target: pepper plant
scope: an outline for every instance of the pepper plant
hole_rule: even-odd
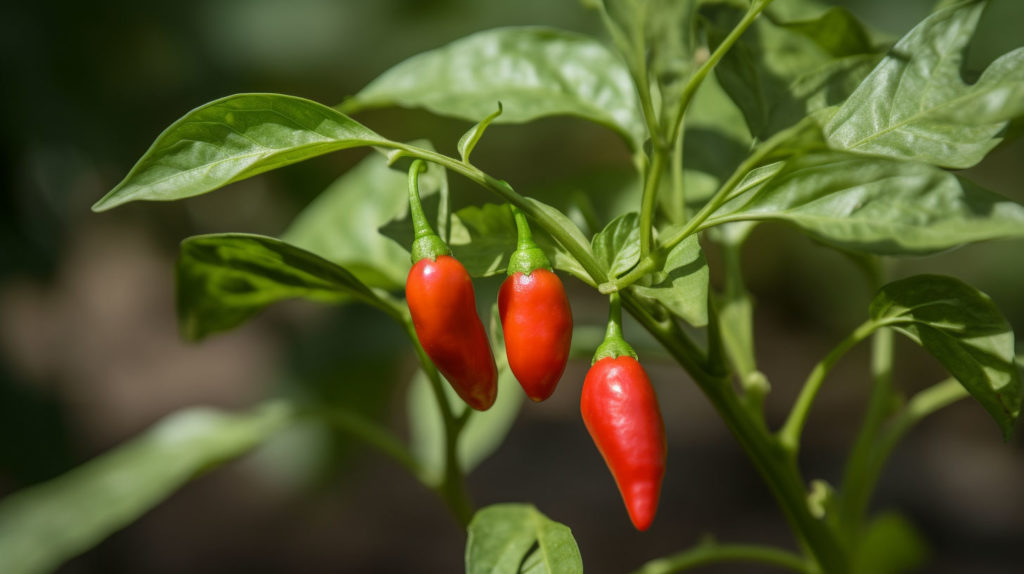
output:
[[[898,40],[874,32],[843,8],[826,9],[808,0],[587,0],[608,33],[601,39],[538,26],[486,30],[401,62],[334,107],[290,95],[255,93],[230,95],[191,110],[160,134],[125,178],[93,206],[100,212],[134,201],[179,201],[316,156],[354,147],[375,150],[308,207],[280,238],[225,232],[184,239],[177,268],[178,307],[183,335],[194,340],[236,327],[276,301],[300,297],[328,305],[365,304],[402,327],[421,368],[410,388],[410,445],[362,414],[279,400],[239,415],[199,409],[172,416],[134,441],[52,481],[16,494],[0,503],[0,560],[9,573],[46,572],[131,521],[209,465],[239,456],[301,418],[325,418],[382,451],[437,493],[468,533],[465,557],[467,572],[580,572],[585,562],[569,529],[528,504],[501,504],[477,510],[466,492],[464,477],[501,442],[522,404],[518,376],[533,399],[581,391],[580,381],[561,380],[572,319],[562,302],[554,314],[532,313],[526,294],[501,311],[511,351],[506,355],[496,310],[485,335],[473,307],[471,284],[454,308],[438,302],[454,291],[427,291],[420,269],[449,260],[473,277],[543,275],[553,302],[562,288],[552,270],[609,297],[611,319],[583,394],[583,417],[612,470],[638,529],[652,521],[665,464],[664,432],[655,395],[620,326],[620,305],[679,365],[673,384],[698,386],[743,448],[785,515],[800,550],[708,542],[639,567],[646,574],[675,572],[717,562],[752,561],[804,573],[890,572],[901,568],[868,547],[879,540],[867,505],[893,446],[920,420],[964,397],[974,398],[1010,439],[1023,396],[1011,327],[987,295],[951,276],[924,275],[889,282],[883,258],[920,256],[984,240],[1024,238],[1024,206],[988,191],[955,171],[976,165],[1008,136],[1009,121],[1024,115],[1024,48],[1002,55],[968,84],[962,74],[964,55],[987,1],[945,1]],[[862,270],[876,292],[858,325],[811,369],[782,425],[768,424],[763,404],[775,381],[757,367],[751,302],[738,256],[753,228],[764,221],[783,223],[844,254]],[[583,193],[556,207],[515,190],[516,175],[485,171],[470,161],[473,150],[493,124],[523,123],[553,115],[573,115],[615,131],[630,151],[641,191],[637,204],[602,221]],[[871,345],[871,394],[840,483],[831,485],[803,474],[800,457],[801,436],[817,394],[842,355],[859,344]],[[428,143],[392,140],[354,119],[366,110],[391,106],[415,108],[476,123],[447,156]],[[895,337],[906,337],[936,358],[951,377],[905,399],[893,374]],[[464,178],[477,186],[476,205],[452,211],[447,179]],[[529,323],[556,320],[544,344],[531,356]],[[710,288],[707,249],[721,254],[721,289]],[[636,388],[638,399],[619,409],[614,394]],[[618,416],[631,417],[641,430],[623,431]],[[125,491],[117,485],[138,479],[147,487]]]

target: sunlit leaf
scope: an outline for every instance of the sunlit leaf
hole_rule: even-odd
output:
[[[166,129],[120,183],[93,206],[93,211],[103,211],[133,200],[172,201],[207,193],[233,182],[333,151],[360,146],[388,145],[393,143],[343,114],[310,100],[278,94],[237,94],[211,102],[193,110]]]
[[[684,240],[668,252],[664,268],[652,274],[652,280],[650,286],[634,285],[634,290],[638,295],[660,302],[671,312],[696,327],[706,326],[708,321],[707,305],[709,270],[697,237],[693,235]]]
[[[411,58],[386,71],[340,107],[347,112],[391,106],[424,108],[438,114],[474,121],[493,113],[496,102],[501,101],[505,110],[495,123],[521,123],[552,115],[574,115],[608,126],[620,132],[636,148],[644,139],[644,127],[628,72],[622,62],[604,46],[592,38],[574,33],[541,27],[515,27],[483,31]]]
[[[624,273],[634,266],[638,262],[640,255],[640,242],[639,213],[633,212],[619,217],[612,221],[600,232],[593,237],[592,244],[594,254],[606,267],[610,276],[614,277]]]
[[[789,161],[768,180],[739,194],[712,216],[709,223],[748,220],[777,220],[794,224],[823,241],[854,250],[883,254],[919,254],[937,251],[972,242],[1000,238],[1024,238],[1024,206],[981,188],[948,172],[926,164],[867,157],[841,152],[807,154]]]
[[[1000,134],[1007,120],[1021,112],[1021,105],[1014,95],[1019,95],[1024,79],[1024,50],[1013,51],[992,63],[977,83],[968,86],[961,78],[964,50],[969,43],[986,2],[975,0],[960,3],[932,14],[901,39],[837,112],[824,129],[833,146],[864,153],[912,159],[954,168],[967,168],[977,163],[1000,142]]]
[[[479,510],[474,516],[468,528],[468,537],[465,556],[467,574],[487,574],[528,572],[532,574],[582,574],[583,568],[580,552],[569,528],[548,518],[530,504],[495,504]]]
[[[934,275],[920,275],[893,282],[882,288],[872,301],[870,311],[872,318],[889,326],[913,340],[938,359],[946,368],[996,420],[1007,439],[1011,436],[1020,408],[1023,393],[1020,373],[1015,363],[1014,334],[1006,319],[987,295],[954,278]]]

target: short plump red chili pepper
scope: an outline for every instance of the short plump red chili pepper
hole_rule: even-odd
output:
[[[636,359],[628,356],[602,358],[592,366],[586,377],[582,391],[581,412],[587,429],[613,475],[633,524],[640,532],[649,528],[656,513],[665,467],[667,448],[664,427],[656,395],[645,372]]]
[[[434,233],[423,211],[418,192],[418,175],[423,167],[422,160],[415,160],[409,170],[409,206],[414,228],[415,237],[412,247],[413,266],[407,278],[406,296],[417,338],[427,355],[464,401],[475,410],[486,410],[494,404],[497,393],[497,369],[486,332],[477,314],[472,281],[464,266],[450,255],[450,250],[441,238]]]
[[[603,342],[596,351],[594,361],[585,379],[581,399],[581,413],[585,426],[609,468],[619,489],[633,525],[640,531],[648,529],[655,517],[665,470],[667,446],[664,424],[656,394],[646,373],[639,363],[631,346],[621,336],[621,308],[618,294],[613,294],[607,333]]]
[[[535,269],[531,273],[515,272],[505,280],[499,291],[498,306],[510,368],[528,396],[535,401],[542,401],[551,396],[565,369],[569,354],[573,323],[568,299],[561,281],[554,273],[546,269]]]
[[[426,352],[438,369],[448,380],[461,398],[474,409],[485,410],[493,405],[497,392],[497,371],[486,332],[477,313],[473,288],[470,277],[464,266],[451,256],[444,255],[434,260],[427,258],[418,261],[407,276],[406,295],[418,339]]]
[[[568,299],[561,281],[552,271],[546,255],[533,240],[525,215],[516,206],[510,206],[517,228],[517,248],[510,257],[507,278],[499,290],[498,304],[509,366],[527,395],[534,401],[542,401],[551,396],[564,371],[568,358],[572,335],[572,317]]]

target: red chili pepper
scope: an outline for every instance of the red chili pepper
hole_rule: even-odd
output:
[[[585,378],[581,400],[581,415],[588,431],[610,470],[621,494],[633,525],[640,531],[647,530],[653,521],[657,508],[665,467],[667,448],[664,426],[657,397],[646,373],[636,359],[632,350],[619,335],[613,335],[610,321],[608,336],[597,352],[595,361]]]
[[[486,332],[477,314],[472,281],[464,266],[450,255],[450,249],[432,230],[423,212],[418,193],[418,174],[424,163],[418,159],[409,169],[409,204],[415,231],[415,238],[412,248],[413,266],[407,278],[406,296],[417,337],[425,352],[463,400],[476,410],[488,410],[495,401],[497,393],[497,370]]]
[[[535,401],[542,401],[551,396],[565,369],[569,354],[573,324],[569,302],[560,279],[552,272],[545,269],[535,269],[531,273],[515,272],[504,281],[499,292],[498,305],[510,368],[528,396]]]
[[[472,282],[464,266],[451,256],[444,255],[433,261],[428,258],[419,260],[410,271],[406,286],[406,294],[417,336],[427,354],[463,400],[476,410],[485,410],[494,404],[497,392],[497,371],[486,332],[477,313]]]
[[[551,396],[564,371],[568,358],[572,334],[572,317],[568,299],[560,279],[551,271],[549,262],[543,251],[533,242],[528,224],[523,213],[513,206],[512,210],[518,230],[518,247],[510,258],[507,278],[499,290],[498,305],[510,368],[528,396],[537,403]]]

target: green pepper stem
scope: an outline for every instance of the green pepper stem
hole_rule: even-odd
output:
[[[525,215],[518,207],[510,204],[510,208],[513,214],[517,230],[517,250],[525,250],[538,247],[533,240],[531,231]]]
[[[636,360],[637,356],[634,350],[624,339],[622,329],[621,299],[619,293],[614,293],[609,296],[609,317],[605,337],[603,341],[596,350],[592,364],[604,358],[617,358],[621,356],[630,356]]]
[[[451,254],[450,249],[431,227],[423,209],[420,197],[418,181],[420,172],[425,171],[426,165],[422,159],[416,159],[411,164],[408,175],[408,189],[410,214],[414,229],[414,240],[411,251],[412,259],[414,263],[422,259],[429,258],[433,260],[440,256]]]
[[[551,269],[551,264],[544,252],[532,238],[532,234],[525,215],[516,205],[510,205],[517,229],[517,249],[510,257],[507,271],[510,276],[518,272],[528,275],[537,269]]]

